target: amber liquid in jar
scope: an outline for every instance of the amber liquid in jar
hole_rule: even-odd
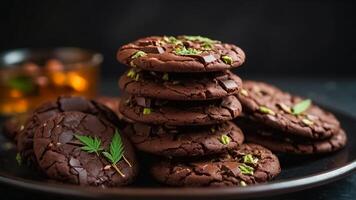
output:
[[[49,57],[36,63],[34,60],[24,61],[12,67],[0,68],[0,115],[11,115],[30,111],[42,103],[56,98],[61,95],[78,95],[93,98],[96,96],[99,73],[99,67],[100,62],[91,62],[80,57],[79,61],[72,60],[71,62],[66,62],[65,58]],[[75,57],[79,55],[68,55],[67,51],[65,55]],[[71,53],[78,53],[76,50]]]

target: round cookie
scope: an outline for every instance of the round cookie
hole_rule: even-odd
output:
[[[294,154],[316,154],[333,152],[339,150],[345,146],[347,141],[347,137],[345,132],[341,128],[338,134],[333,135],[329,138],[324,139],[320,140],[313,140],[308,138],[302,137],[289,137],[277,130],[245,118],[239,118],[236,122],[243,131],[245,135],[247,141],[262,145],[266,147],[275,152],[278,152]]]
[[[338,120],[330,113],[313,104],[310,105],[306,110],[301,113],[293,113],[293,107],[299,104],[304,100],[301,98],[282,91],[275,87],[265,83],[252,81],[244,81],[243,88],[238,95],[238,97],[243,107],[245,114],[251,116],[263,124],[274,128],[288,135],[293,135],[317,139],[327,138],[340,132],[340,125]]]
[[[190,127],[192,126],[182,127],[156,126],[137,123],[128,125],[123,131],[131,140],[138,150],[157,155],[169,157],[191,157],[202,156],[221,153],[225,152],[229,149],[233,149],[242,144],[244,139],[244,135],[238,127],[231,122],[228,122],[216,125],[201,126]]]
[[[139,122],[151,124],[162,124],[175,126],[194,125],[206,125],[219,123],[230,120],[238,116],[241,111],[241,105],[235,96],[231,95],[218,100],[202,101],[169,101],[132,96],[124,98],[120,106],[120,112],[127,117],[132,120]]]
[[[4,123],[2,129],[5,136],[15,141],[15,142],[17,141],[18,133],[22,130],[24,129],[24,125],[29,116],[29,114],[28,113],[24,113],[22,114],[18,114],[7,119]]]
[[[104,151],[110,152],[110,146],[116,130],[116,126],[105,120],[91,114],[87,114],[80,112],[64,112],[55,114],[36,130],[34,137],[34,151],[39,167],[49,178],[64,182],[81,185],[102,186],[109,187],[125,185],[132,183],[138,172],[138,167],[135,155],[134,150],[129,141],[125,136],[121,134],[121,140],[124,147],[124,156],[116,163],[117,172],[102,152],[89,152],[84,149],[84,145],[76,136],[83,136],[100,139],[101,143],[100,145]]]
[[[175,73],[164,73],[131,69],[119,79],[119,85],[122,90],[130,94],[154,98],[170,100],[209,100],[216,99],[237,93],[242,86],[242,82],[240,78],[229,71],[224,72],[206,73],[193,74],[191,73],[183,73],[179,74]],[[135,79],[137,75],[139,79]]]
[[[105,119],[116,125],[119,125],[119,120],[115,113],[109,109],[105,106],[95,101],[86,99],[82,97],[77,97],[63,96],[58,98],[54,101],[48,102],[43,104],[33,111],[32,115],[31,115],[26,122],[23,130],[19,132],[17,142],[17,147],[18,151],[21,155],[22,161],[28,165],[36,165],[36,160],[33,153],[33,139],[34,133],[39,126],[45,121],[57,113],[68,111],[78,111],[93,114],[100,117]]]
[[[159,36],[154,36],[150,37],[142,38],[125,45],[120,48],[117,53],[117,58],[119,62],[126,65],[151,71],[172,72],[196,72],[221,71],[237,67],[243,64],[245,60],[245,54],[240,48],[234,45],[222,43],[216,40],[212,40],[208,38],[199,36],[179,36],[175,37]]]
[[[272,179],[279,174],[281,170],[278,158],[267,149],[261,146],[254,144],[244,144],[226,154],[219,157],[210,159],[206,158],[200,160],[188,161],[178,161],[168,160],[157,163],[152,166],[151,171],[154,178],[161,183],[173,186],[244,186],[253,184],[266,182]]]

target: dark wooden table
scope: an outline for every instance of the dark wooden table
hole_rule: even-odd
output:
[[[266,78],[254,77],[254,79],[264,80],[296,94],[312,98],[314,100],[324,105],[332,107],[356,117],[356,79],[340,79],[318,78],[298,78],[286,77],[282,78],[278,77],[271,77],[267,79]],[[352,200],[356,198],[356,174],[354,173],[353,175],[335,182],[325,185],[293,193],[282,195],[263,198],[264,199],[279,200],[277,199],[299,200],[310,199],[317,200],[321,199],[326,200]],[[1,199],[9,199],[13,200],[22,199],[32,199],[36,200],[49,199],[74,199],[56,195],[47,195],[30,191],[22,190],[3,185],[0,185]],[[116,87],[116,79],[107,79],[101,83],[101,89],[100,93],[104,95],[118,95],[119,93]],[[351,138],[354,133],[348,133]]]

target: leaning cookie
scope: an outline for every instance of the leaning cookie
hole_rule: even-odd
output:
[[[156,180],[164,184],[174,186],[243,186],[266,182],[272,179],[279,174],[281,170],[278,158],[266,148],[255,144],[244,144],[233,150],[229,151],[229,153],[216,158],[198,160],[189,162],[190,161],[177,161],[167,160],[154,164],[151,169],[151,173]]]
[[[123,98],[123,99],[120,105],[120,111],[123,115],[132,120],[143,123],[156,124],[161,124],[177,126],[188,125],[204,125],[220,123],[226,121],[233,119],[241,113],[241,105],[235,96],[228,96],[218,100],[202,101],[169,101],[139,97],[131,96]]]
[[[119,120],[115,113],[109,109],[105,106],[95,101],[86,99],[82,97],[78,97],[62,96],[53,101],[48,102],[43,104],[36,109],[28,119],[25,124],[23,129],[19,133],[17,139],[17,149],[21,157],[23,162],[31,166],[36,166],[36,160],[34,156],[33,149],[33,137],[36,130],[42,123],[57,113],[68,111],[78,111],[93,114],[107,120],[116,125],[119,125]]]
[[[164,73],[144,71],[135,69],[131,69],[119,79],[119,85],[122,90],[130,94],[154,98],[170,100],[208,100],[221,98],[229,95],[236,94],[242,86],[242,82],[239,77],[228,71],[224,72],[202,73],[197,74],[187,73]]]
[[[231,122],[228,122],[216,125],[188,127],[180,127],[158,126],[136,123],[128,125],[123,131],[131,140],[138,150],[157,155],[168,157],[192,157],[223,153],[229,150],[236,148],[243,143],[244,136],[241,130]]]
[[[337,151],[341,149],[345,146],[347,142],[347,138],[346,134],[344,130],[340,129],[339,133],[334,135],[329,138],[318,140],[314,140],[309,138],[301,137],[289,137],[277,130],[273,128],[264,125],[255,121],[245,118],[240,118],[235,121],[244,132],[247,141],[262,145],[268,148],[274,152],[277,152],[293,154],[315,154],[328,153]]]
[[[297,96],[294,96],[279,89],[271,85],[265,83],[253,81],[244,81],[243,88],[239,93],[238,97],[243,107],[245,114],[251,116],[263,124],[274,128],[288,135],[292,135],[317,139],[321,139],[330,137],[339,134],[340,130],[340,126],[339,122],[335,117],[335,116],[313,104],[312,104],[310,100],[304,100]]]
[[[123,46],[118,50],[117,57],[118,61],[126,65],[151,71],[172,72],[197,72],[220,71],[237,67],[243,64],[245,60],[245,54],[240,48],[234,45],[222,43],[219,41],[199,36],[180,36],[176,37],[158,36],[153,36],[151,37],[142,38]]]
[[[64,112],[55,114],[54,116],[46,121],[36,130],[34,138],[34,150],[37,161],[40,168],[49,178],[63,182],[82,185],[111,187],[125,185],[132,183],[138,172],[138,167],[135,155],[134,150],[129,141],[124,135],[118,133],[116,126],[105,120],[91,114],[87,114],[80,112]]]

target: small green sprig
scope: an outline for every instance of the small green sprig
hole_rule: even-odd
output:
[[[311,104],[311,100],[309,99],[305,99],[307,100],[304,100],[294,105],[291,110],[292,112],[292,114],[297,115],[298,115],[304,112],[309,108]]]
[[[81,147],[81,149],[89,153],[96,153],[99,157],[99,153],[104,149],[101,146],[101,140],[99,138],[95,137],[86,136],[82,135],[74,135],[84,146]]]

